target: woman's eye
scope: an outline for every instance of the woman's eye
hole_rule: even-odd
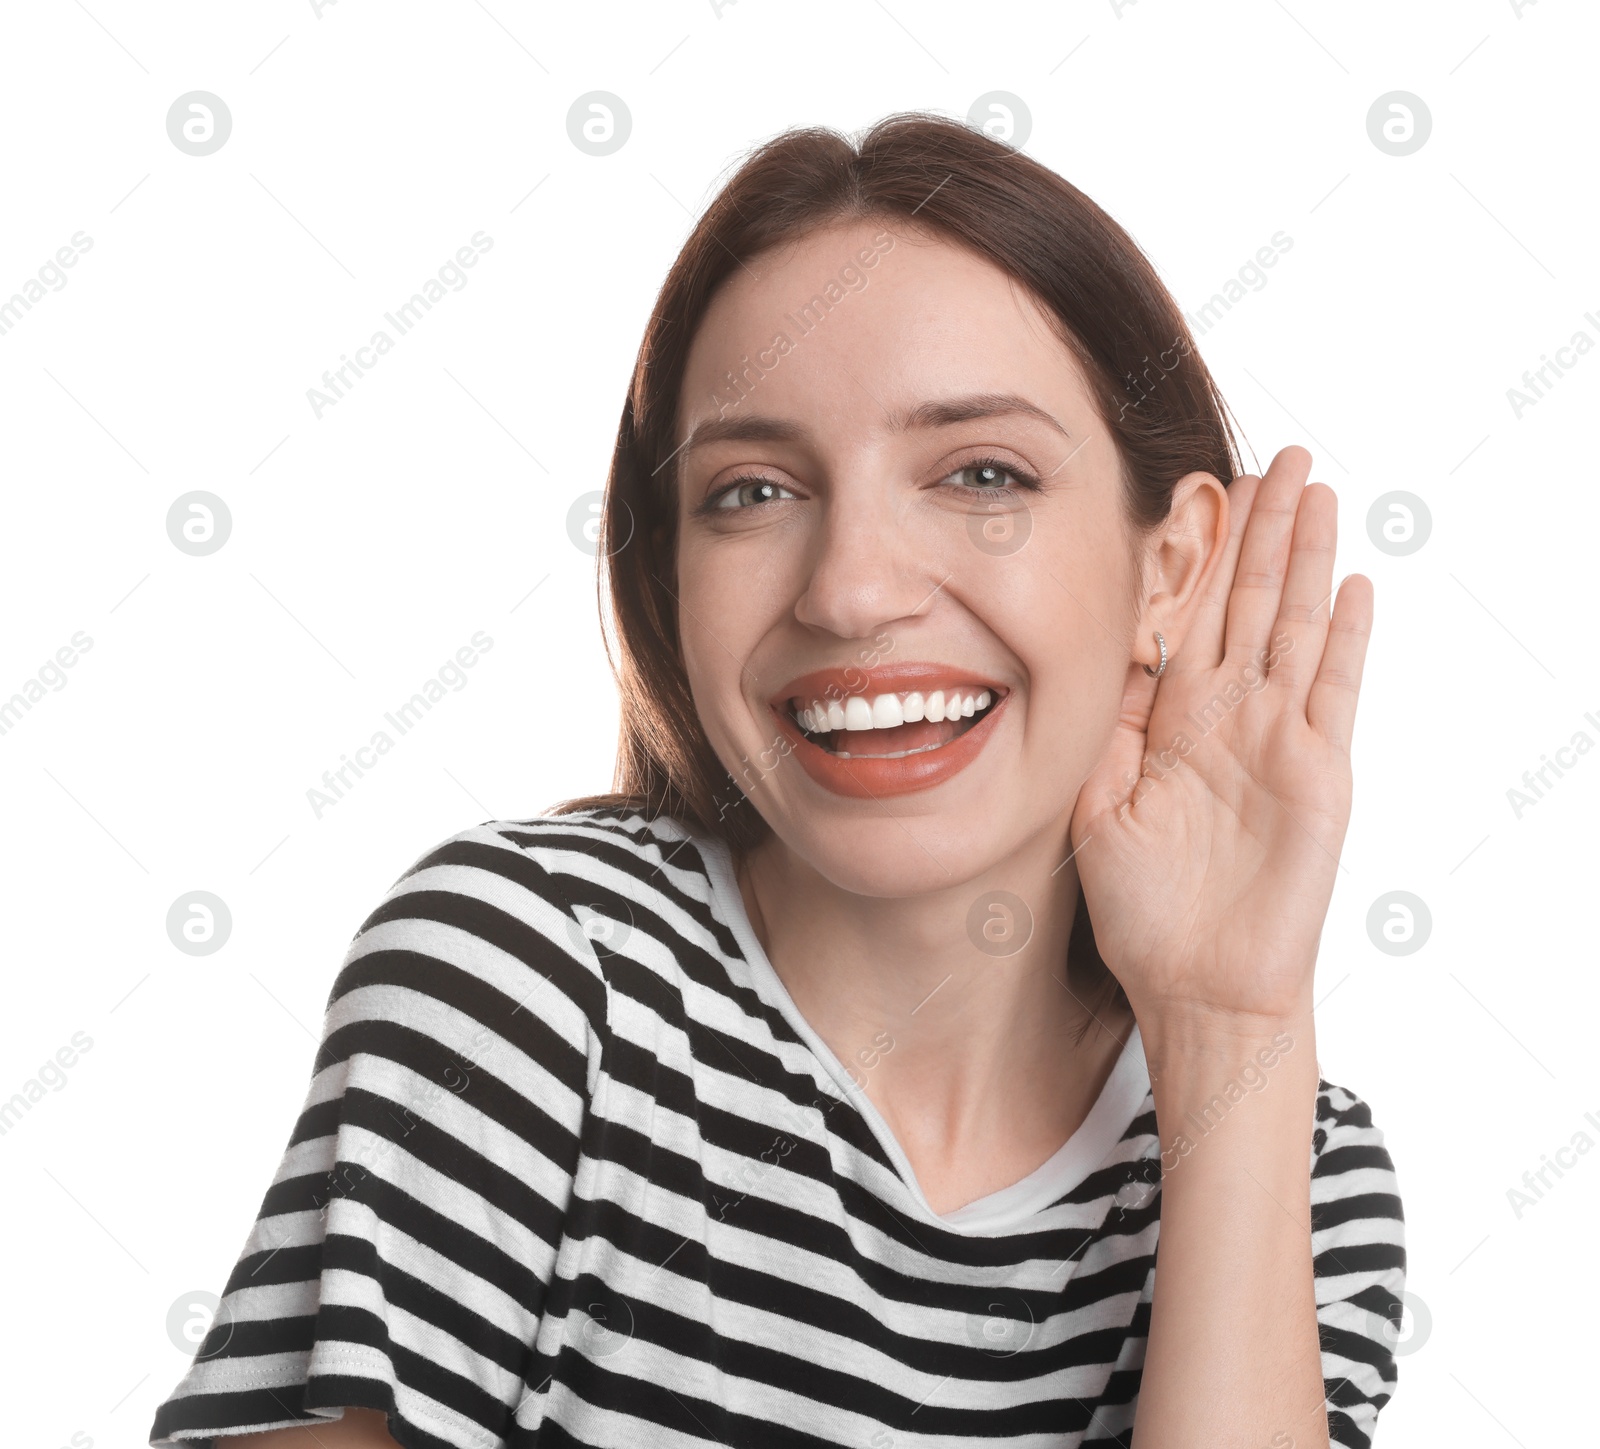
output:
[[[711,506],[717,509],[734,510],[776,500],[780,494],[794,495],[783,485],[772,480],[752,477],[736,480],[718,493],[711,502]]]
[[[1017,491],[1011,486],[1021,489],[1031,489],[1038,486],[1029,474],[994,460],[981,460],[961,466],[947,477],[957,480],[962,491],[973,492],[1002,492]]]

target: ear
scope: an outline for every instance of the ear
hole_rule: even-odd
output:
[[[1159,630],[1166,640],[1169,658],[1181,657],[1184,638],[1192,627],[1226,552],[1229,536],[1229,499],[1226,487],[1214,475],[1192,471],[1176,483],[1169,515],[1147,538],[1144,559],[1144,588],[1134,644],[1134,659],[1156,669],[1161,655],[1153,634]]]

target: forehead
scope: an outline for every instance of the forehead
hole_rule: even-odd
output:
[[[733,272],[712,300],[692,342],[678,402],[677,438],[682,441],[696,423],[753,411],[788,416],[836,435],[888,430],[891,415],[930,398],[977,392],[1019,393],[1060,417],[1093,408],[1087,381],[1047,308],[1005,271],[974,251],[895,222],[869,220],[826,227],[793,244],[758,255]]]

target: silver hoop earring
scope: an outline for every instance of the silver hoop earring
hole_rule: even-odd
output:
[[[1160,652],[1159,666],[1155,669],[1151,669],[1147,664],[1143,666],[1145,674],[1154,677],[1161,677],[1167,668],[1168,660],[1168,650],[1164,637],[1160,631],[1154,631]]]

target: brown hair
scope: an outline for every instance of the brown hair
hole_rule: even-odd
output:
[[[676,617],[676,420],[689,345],[719,284],[753,257],[826,226],[882,218],[967,248],[1007,273],[1041,301],[1087,376],[1122,460],[1127,522],[1134,537],[1166,519],[1177,480],[1199,470],[1229,484],[1239,471],[1239,453],[1220,393],[1196,351],[1183,315],[1131,237],[1089,198],[1047,167],[968,124],[927,113],[899,113],[877,122],[856,141],[823,126],[793,129],[763,144],[745,159],[695,226],[662,285],[644,335],[620,423],[599,525],[601,627],[607,623],[606,590],[616,636],[605,644],[621,694],[621,728],[613,792],[562,801],[547,814],[602,809],[669,815],[695,830],[723,838],[737,857],[771,830],[714,754],[696,714],[681,658]],[[1127,1005],[1127,998],[1096,950],[1087,909],[1078,909],[1072,930],[1066,969],[1092,1014]]]

